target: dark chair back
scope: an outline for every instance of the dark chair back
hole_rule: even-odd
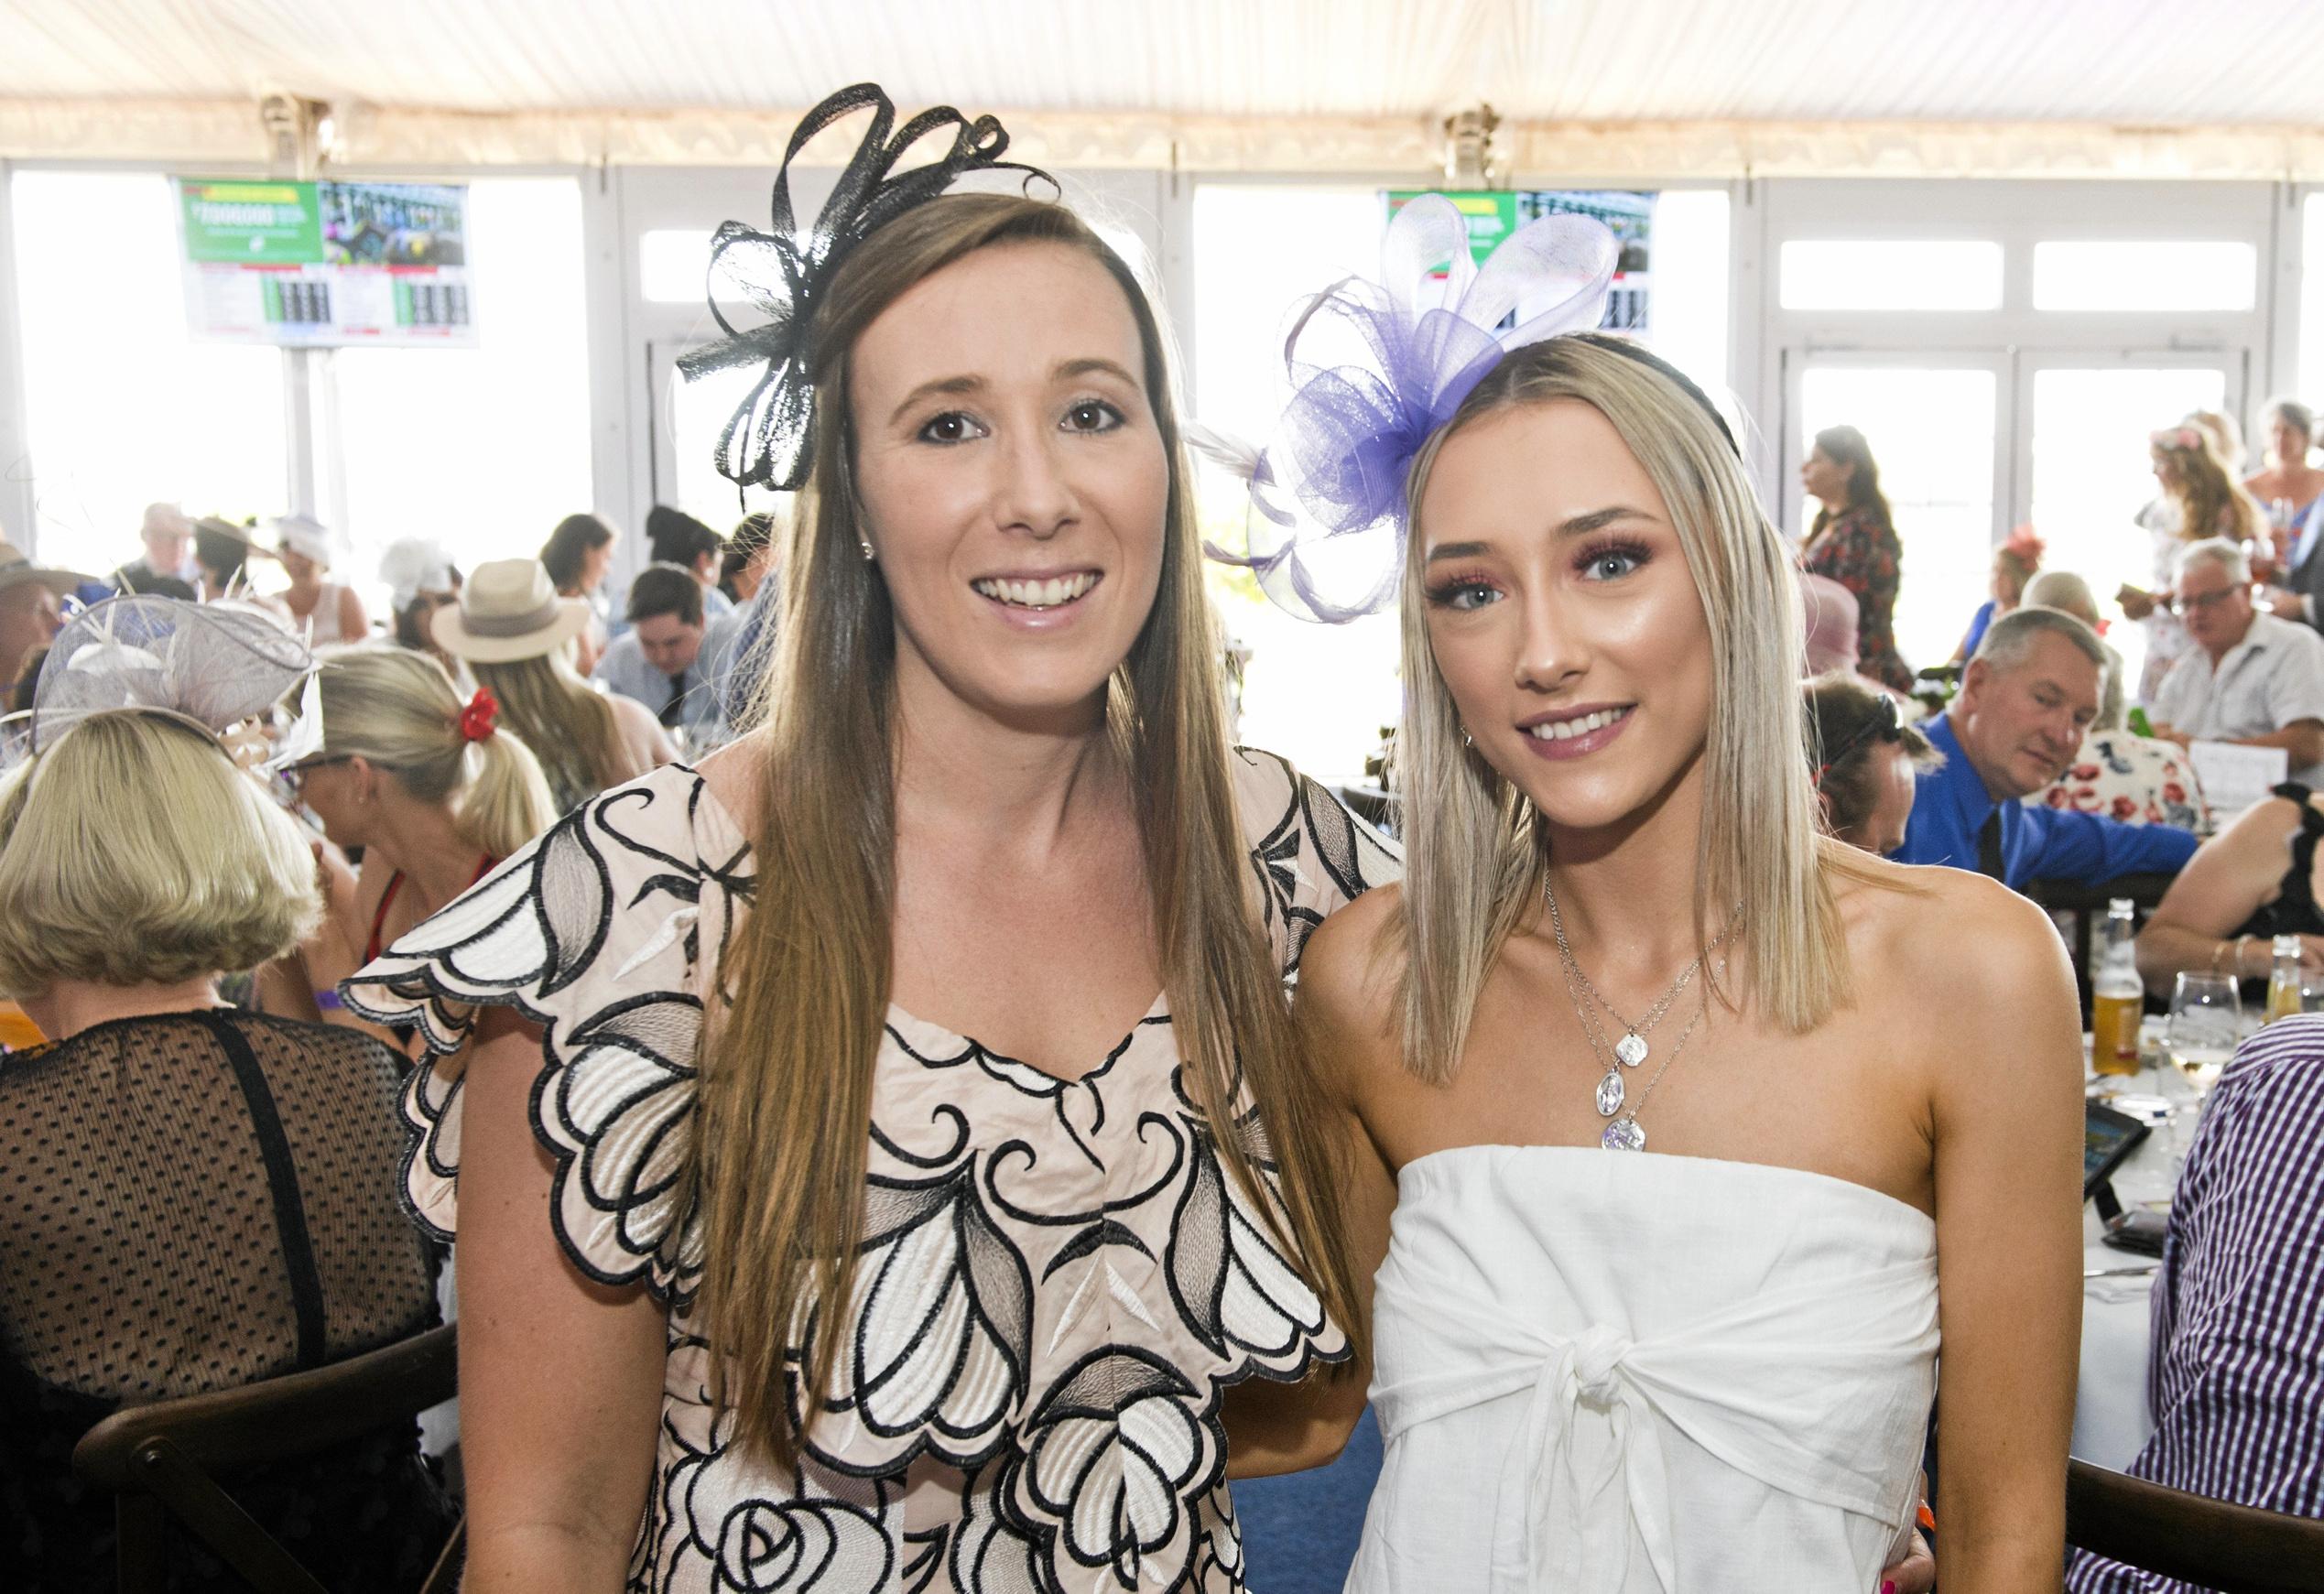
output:
[[[2311,1594],[2324,1588],[2324,1520],[2296,1517],[2212,1500],[2075,1460],[2069,1469],[2067,1536],[2069,1543],[2095,1554],[2156,1575],[2229,1594]]]
[[[342,1361],[227,1391],[121,1409],[92,1428],[73,1448],[72,1469],[81,1480],[116,1496],[120,1594],[161,1594],[167,1579],[167,1534],[173,1517],[262,1594],[329,1594],[211,1475],[212,1470],[286,1459],[319,1451],[438,1404],[456,1393],[456,1328],[447,1325]],[[462,1533],[456,1528],[421,1594],[449,1594],[457,1578]]]

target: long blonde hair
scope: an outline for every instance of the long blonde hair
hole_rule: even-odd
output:
[[[837,274],[814,326],[816,414],[810,478],[792,522],[776,637],[757,711],[765,726],[755,833],[755,901],[720,971],[733,1003],[708,1039],[701,1082],[700,1196],[710,1257],[701,1306],[722,1404],[733,1412],[741,1442],[787,1462],[830,1386],[853,1283],[865,1193],[873,1073],[889,1003],[895,881],[893,619],[885,585],[859,552],[860,509],[850,474],[850,352],[863,329],[912,287],[976,250],[1037,243],[1082,251],[1114,277],[1139,327],[1148,400],[1171,466],[1163,565],[1155,607],[1109,687],[1108,726],[1135,792],[1165,986],[1190,1093],[1209,1122],[1215,1152],[1293,1254],[1302,1257],[1325,1308],[1355,1333],[1347,1242],[1319,1212],[1336,1165],[1320,1083],[1297,1062],[1289,1015],[1243,855],[1185,456],[1177,432],[1162,333],[1135,278],[1086,224],[1059,204],[973,193],[937,199],[891,222]],[[1281,1171],[1281,1222],[1232,1122],[1240,1083],[1264,1113],[1267,1149]],[[799,1324],[810,1325],[802,1366],[787,1366],[787,1345]]]
[[[360,756],[386,771],[418,801],[451,804],[462,839],[494,859],[505,859],[548,828],[556,813],[538,760],[516,734],[505,729],[476,742],[463,736],[460,721],[465,703],[441,665],[429,656],[386,644],[322,650],[325,666],[320,676],[325,756]]]
[[[2191,418],[2173,432],[2160,434],[2152,445],[2155,455],[2168,461],[2174,470],[2164,487],[2181,513],[2179,537],[2188,543],[2221,537],[2240,542],[2253,537],[2264,522],[2264,511],[2232,474],[2221,436]],[[2196,447],[2178,446],[2172,439],[2189,435],[2199,441]]]
[[[1560,398],[1579,399],[1602,413],[1644,467],[1667,507],[1703,606],[1714,666],[1704,765],[1706,822],[1697,841],[1696,938],[1704,946],[1710,919],[1741,904],[1740,970],[1775,1020],[1794,1032],[1810,1028],[1847,998],[1850,967],[1826,867],[1835,866],[1820,826],[1804,743],[1800,691],[1804,652],[1792,555],[1755,498],[1742,464],[1711,413],[1656,363],[1595,336],[1566,336],[1523,347],[1504,357],[1420,450],[1408,481],[1413,517],[1402,596],[1403,670],[1407,701],[1398,745],[1404,769],[1406,864],[1399,914],[1388,928],[1404,944],[1403,1022],[1406,1066],[1421,1078],[1443,1083],[1455,1074],[1481,991],[1502,946],[1541,893],[1548,861],[1548,838],[1521,791],[1471,749],[1428,641],[1422,576],[1426,548],[1418,510],[1445,439],[1487,414]]]
[[[501,707],[504,727],[515,731],[540,764],[557,808],[569,808],[605,789],[646,772],[646,765],[635,758],[624,743],[612,704],[582,681],[570,664],[571,642],[527,659],[503,662],[470,661],[477,684],[492,692]]]

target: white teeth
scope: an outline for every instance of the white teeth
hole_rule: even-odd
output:
[[[1626,716],[1630,710],[1624,709],[1614,710],[1600,710],[1580,718],[1543,722],[1529,728],[1527,733],[1540,740],[1566,740],[1591,732],[1613,724]]]
[[[987,579],[972,582],[973,589],[983,595],[1016,606],[1038,609],[1052,608],[1080,599],[1095,584],[1097,578],[1093,572],[1081,572],[1070,576],[1041,580],[998,580]]]

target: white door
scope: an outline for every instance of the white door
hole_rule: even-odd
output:
[[[1898,651],[1914,669],[1949,660],[1986,591],[1991,552],[2008,497],[2010,355],[2006,351],[1900,351],[1790,349],[1783,352],[1786,416],[1780,431],[1781,523],[1795,538],[1804,536],[1819,506],[1801,493],[1798,472],[1818,432],[1841,424],[1863,433],[1893,513],[1902,549],[1901,580],[1894,623]]]

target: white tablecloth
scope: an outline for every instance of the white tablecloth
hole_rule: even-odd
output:
[[[2152,1274],[2086,1280],[2076,1413],[2070,1450],[2075,1457],[2117,1470],[2126,1468],[2154,1430],[2146,1396]],[[2157,1211],[2167,1208],[2175,1184],[2179,1154],[2194,1134],[2195,1114],[2184,1109],[2177,1128],[2159,1122],[2111,1181],[2125,1209],[2151,1204]],[[2085,1272],[2138,1266],[2153,1259],[2101,1244],[2102,1227],[2093,1203],[2085,1203]],[[2150,1068],[2134,1079],[2110,1079],[2103,1083],[2108,1097],[2118,1090],[2186,1102],[2192,1090],[2173,1069]]]

